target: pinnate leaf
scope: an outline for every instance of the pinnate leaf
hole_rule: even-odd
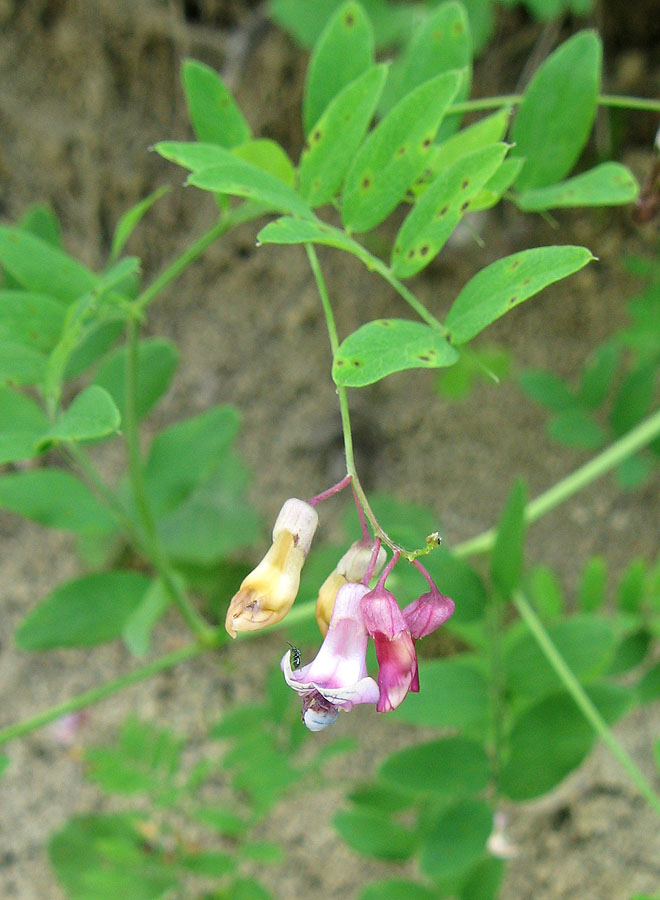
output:
[[[401,860],[409,858],[414,848],[414,836],[411,831],[394,822],[384,813],[360,808],[356,810],[347,810],[338,812],[333,819],[334,826],[346,843],[357,852],[380,859],[393,860]]]
[[[434,368],[451,365],[458,359],[458,353],[440,332],[422,323],[398,319],[383,319],[370,322],[362,326],[342,342],[333,362],[332,375],[336,384],[348,387],[360,387],[371,384],[395,372],[413,368]]]
[[[511,309],[549,285],[583,268],[593,257],[585,247],[567,245],[535,248],[523,251],[501,259],[478,272],[461,291],[452,306],[445,322],[454,344],[462,344],[474,337],[491,323]]]
[[[388,757],[379,769],[379,778],[394,785],[397,789],[425,796],[431,793],[435,799],[443,798],[450,799],[466,795],[479,793],[487,784],[490,772],[488,758],[481,743],[461,737],[451,737],[413,746],[397,752]]]

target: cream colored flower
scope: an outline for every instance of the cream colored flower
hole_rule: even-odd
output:
[[[304,501],[293,498],[286,501],[278,516],[273,529],[273,544],[262,561],[244,580],[230,603],[225,622],[226,630],[233,639],[237,632],[258,630],[278,622],[286,616],[292,606],[298,591],[301,571],[311,544],[318,522],[318,516],[314,507]]]
[[[331,618],[335,600],[338,592],[347,582],[356,583],[361,581],[367,571],[374,548],[373,543],[367,543],[363,541],[358,541],[353,544],[339,561],[336,567],[321,586],[317,599],[315,611],[316,620],[322,636],[326,636]],[[386,559],[386,551],[381,547],[379,551],[373,574],[378,574]]]

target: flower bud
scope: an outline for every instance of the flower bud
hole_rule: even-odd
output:
[[[373,543],[362,541],[356,541],[340,559],[336,567],[320,588],[316,604],[315,614],[319,630],[324,638],[327,633],[336,596],[340,588],[348,582],[356,583],[361,581],[367,571],[374,549]],[[373,574],[378,574],[384,564],[386,557],[386,551],[381,546],[379,550]]]
[[[225,626],[231,637],[235,638],[237,631],[254,631],[278,622],[286,616],[294,602],[299,587],[301,570],[310,547],[318,522],[318,515],[313,507],[301,500],[289,498],[283,506],[276,520],[273,530],[273,544],[262,561],[243,581],[238,591],[231,600],[227,613]]]

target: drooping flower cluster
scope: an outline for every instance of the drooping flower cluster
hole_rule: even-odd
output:
[[[446,622],[454,610],[454,602],[437,589],[430,576],[418,562],[414,563],[429,583],[430,590],[402,609],[384,583],[400,557],[395,552],[372,590],[368,583],[382,568],[387,556],[378,539],[371,539],[363,523],[363,539],[353,544],[321,587],[316,606],[316,618],[324,640],[315,660],[300,668],[298,652],[287,651],[280,662],[288,685],[302,697],[302,721],[312,731],[321,730],[334,722],[340,709],[347,710],[360,703],[375,703],[378,712],[387,712],[399,706],[409,692],[420,691],[415,642]],[[281,620],[291,608],[299,587],[300,573],[318,522],[314,503],[320,500],[316,498],[309,503],[293,499],[285,503],[273,528],[273,545],[262,562],[246,578],[232,600],[227,614],[226,627],[232,638],[239,631],[252,631]],[[374,640],[379,670],[376,681],[367,673],[366,654],[369,638]]]

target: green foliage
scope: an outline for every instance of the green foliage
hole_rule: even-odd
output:
[[[549,372],[539,371],[523,371],[518,378],[524,392],[551,413],[547,427],[552,438],[569,447],[594,450],[602,447],[608,439],[620,437],[627,433],[649,414],[657,397],[658,373],[660,366],[660,283],[654,267],[643,267],[647,283],[645,290],[627,303],[629,323],[616,331],[594,350],[584,364],[575,386]],[[617,469],[619,485],[627,489],[638,487],[648,479],[653,469],[652,464],[659,454],[655,442],[648,451],[628,457]]]
[[[12,511],[48,527],[83,532],[106,531],[114,529],[114,520],[106,509],[79,479],[63,470],[48,468],[0,475],[0,508]]]
[[[19,627],[16,633],[16,642],[22,650],[45,650],[57,647],[90,646],[113,640],[120,636],[126,621],[138,606],[149,586],[151,580],[135,572],[123,571],[110,571],[84,576],[62,584],[46,597],[28,616]]]
[[[491,573],[494,586],[502,598],[510,598],[520,581],[522,573],[524,545],[524,532],[525,524],[524,517],[527,494],[526,487],[522,481],[517,481],[510,494],[501,518],[492,555]]]
[[[178,362],[178,351],[171,342],[156,338],[151,338],[140,342],[138,349],[138,389],[136,401],[136,411],[139,419],[144,418],[154,407],[167,390],[174,375]],[[125,416],[125,396],[126,347],[122,347],[106,356],[96,373],[94,383],[105,389],[112,398],[123,420]]]
[[[492,828],[493,811],[485,801],[477,799],[463,799],[442,810],[435,820],[431,822],[421,845],[420,867],[425,874],[433,878],[454,878],[469,873],[470,869],[484,856],[487,840]]]
[[[449,800],[479,792],[486,787],[489,777],[489,762],[483,747],[478,742],[459,737],[454,737],[423,744],[418,744],[389,756],[380,769],[379,776],[383,781],[394,784],[397,789],[425,797],[430,793],[436,801]]]
[[[110,393],[99,385],[90,385],[74,398],[68,408],[64,410],[54,423],[45,433],[37,445],[40,449],[54,442],[82,442],[105,437],[117,431],[121,421],[121,415]]]
[[[552,53],[540,67],[528,86],[513,123],[511,136],[515,146],[514,153],[524,158],[525,162],[516,181],[516,188],[524,199],[527,190],[554,184],[568,174],[576,162],[586,142],[592,127],[597,107],[602,59],[602,49],[599,37],[593,31],[585,31],[573,36]]]
[[[369,21],[362,6],[350,0],[341,5],[327,23],[315,46],[308,65],[303,102],[303,120],[305,135],[309,133],[335,97],[348,85],[370,68],[374,58],[373,35]]]
[[[206,65],[190,59],[184,61],[182,68],[182,77],[185,96],[191,122],[195,135],[199,141],[213,143],[230,149],[249,140],[251,136],[250,128],[238,107],[233,97],[216,72]]]

